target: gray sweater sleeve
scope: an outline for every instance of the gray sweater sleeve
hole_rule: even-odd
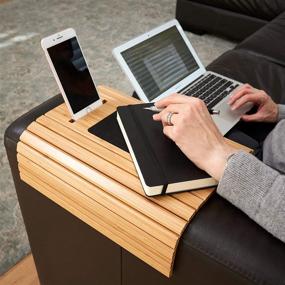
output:
[[[216,192],[222,196],[244,212],[251,218],[276,237],[285,242],[285,151],[285,120],[281,120],[265,140],[263,149],[264,155],[263,163],[252,155],[241,151],[238,152],[229,159],[228,164],[220,181]]]
[[[278,119],[279,121],[283,119],[285,119],[285,105],[283,105],[279,104],[278,107]]]

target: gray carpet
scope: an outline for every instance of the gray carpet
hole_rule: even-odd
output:
[[[131,94],[132,87],[120,70],[111,53],[112,48],[174,17],[176,0],[159,0],[155,1],[143,0],[120,0],[108,1],[104,0],[90,1],[50,1],[14,0],[0,4],[0,93],[1,102],[0,107],[1,133],[0,138],[1,142],[0,157],[1,164],[0,179],[0,275],[30,251],[29,245],[22,219],[3,143],[3,137],[4,131],[9,124],[22,114],[57,93],[58,89],[40,46],[40,38],[69,27],[75,28],[97,84],[105,84]],[[188,33],[189,38],[197,51],[202,61],[206,65],[222,53],[233,47],[233,43],[211,36],[199,36]]]

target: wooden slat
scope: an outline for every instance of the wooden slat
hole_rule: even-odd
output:
[[[245,151],[246,152],[247,152],[251,153],[252,151],[253,150],[243,145],[241,145],[238,143],[227,138],[224,138],[229,145],[237,149],[241,149]]]
[[[188,223],[197,211],[215,190],[213,188],[174,194],[165,196],[146,198],[145,196],[136,171],[129,153],[88,132],[88,129],[116,110],[118,105],[137,104],[139,100],[123,94],[111,88],[100,86],[98,88],[101,98],[106,101],[101,107],[75,122],[71,121],[70,116],[65,104],[61,104],[48,112],[29,125],[27,130],[22,133],[17,148],[17,157],[19,165],[21,179],[80,219],[165,275],[169,277],[172,271],[175,254],[179,239]],[[240,148],[239,144],[229,141],[227,142],[235,147]]]
[[[209,188],[211,189],[204,189],[193,191],[192,190],[192,194],[202,199],[203,200],[205,200],[209,198],[209,197],[213,192],[214,188]]]
[[[169,195],[170,196],[165,196],[149,197],[148,199],[161,206],[169,211],[173,213],[177,216],[182,218],[187,221],[188,220],[192,217],[196,209],[188,205],[183,204],[181,201]]]
[[[203,204],[204,199],[202,199],[199,197],[193,194],[194,191],[190,191],[192,192],[187,192],[172,194],[172,196],[180,201],[193,208],[194,209],[198,209],[201,205],[202,202]],[[210,190],[211,191],[214,189]]]
[[[117,106],[121,105],[136,104],[141,103],[141,101],[133,97],[125,95],[125,94],[120,92],[120,91],[114,89],[106,86],[99,86],[98,89],[100,96],[108,102],[109,100],[112,101],[117,104]]]

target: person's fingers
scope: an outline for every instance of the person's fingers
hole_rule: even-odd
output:
[[[161,119],[161,117],[159,113],[158,114],[154,114],[153,116],[153,120],[158,121],[162,120]]]
[[[164,125],[163,132],[167,137],[168,137],[173,140],[173,128],[175,127],[166,125],[165,127]]]
[[[253,93],[251,89],[247,88],[245,88],[241,90],[233,95],[229,98],[228,103],[230,105],[234,104],[236,101],[242,97],[247,94],[251,94]]]
[[[249,90],[254,89],[253,86],[249,85],[251,84],[246,83],[241,85],[233,91],[235,92],[233,93],[236,93],[240,91],[240,90],[247,89],[251,89]]]
[[[179,115],[175,113],[169,112],[164,114],[163,115],[161,118],[161,122],[162,120],[163,125],[173,125],[177,123],[177,118]],[[169,115],[170,113],[171,115]],[[170,116],[170,118],[168,117]]]
[[[235,100],[236,101],[243,96],[247,94],[253,93],[254,91],[254,89],[249,85],[243,85],[242,88],[240,88],[234,92],[232,96],[230,98],[228,102],[230,105],[234,104]]]
[[[262,121],[262,116],[258,113],[254,113],[256,114],[247,115],[243,115],[241,118],[243,121],[248,122],[258,122]]]
[[[156,102],[155,101],[155,106],[159,108],[164,108],[171,104],[178,104],[185,103],[189,102],[189,98],[191,98],[191,97],[184,95],[175,93],[167,97]]]
[[[259,93],[250,93],[245,95],[239,99],[233,104],[232,103],[231,109],[234,110],[235,110],[239,108],[248,102],[251,102],[255,104],[262,104],[263,100]]]
[[[162,116],[166,116],[164,115],[167,114],[170,112],[174,113],[178,113],[182,111],[185,107],[185,105],[183,104],[171,104],[169,105],[160,112],[161,117]]]
[[[178,115],[177,113],[167,112],[169,113],[163,113],[163,114],[158,117],[160,118],[156,118],[155,115],[153,116],[154,120],[159,121],[161,121],[163,125],[163,126],[168,125],[169,125],[170,122],[173,125],[177,123],[177,119]],[[170,120],[168,117],[169,115],[170,114],[172,113]]]
[[[244,89],[252,89],[253,88],[250,84],[246,83],[247,84],[243,84],[237,87],[233,92],[233,94],[235,94]]]
[[[154,120],[158,121],[162,120],[162,117],[164,117],[170,112],[175,113],[179,113],[183,107],[183,105],[181,104],[170,104],[159,113],[158,114],[154,114],[153,117]]]

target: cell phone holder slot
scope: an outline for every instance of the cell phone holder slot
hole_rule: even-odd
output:
[[[102,101],[102,104],[106,104],[107,102],[106,98],[105,100],[104,98]],[[69,121],[70,123],[74,123],[76,121],[74,119],[70,119]],[[93,110],[94,111],[97,109]],[[87,113],[86,115],[88,115]],[[99,108],[100,108],[100,107],[99,106]]]

